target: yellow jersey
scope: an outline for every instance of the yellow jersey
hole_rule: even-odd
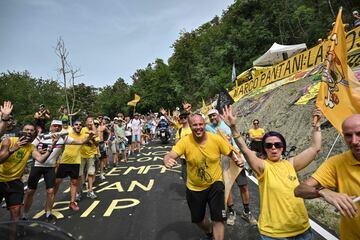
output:
[[[360,197],[360,161],[355,159],[351,151],[350,150],[343,153],[334,156],[325,161],[312,176],[315,179],[323,186],[327,188],[336,188],[339,192],[347,194],[349,196],[353,196]],[[355,218],[351,218],[341,215],[340,222],[340,239],[360,239],[360,216],[359,212]],[[360,209],[360,202],[357,203],[357,208]]]
[[[95,139],[91,140],[87,143],[83,145],[82,146],[80,151],[82,159],[83,158],[94,158],[97,153],[97,144],[100,140],[98,136],[96,136]],[[88,132],[90,131],[87,127],[83,127],[81,131],[81,134],[85,134],[85,136],[88,136]]]
[[[60,160],[60,164],[80,164],[81,162],[81,156],[80,151],[83,145],[66,144],[63,153]],[[81,132],[78,134],[71,129],[69,129],[69,137],[73,138],[75,140],[82,140],[86,138],[87,136],[85,133]]]
[[[251,128],[248,133],[249,133],[250,138],[262,137],[265,133],[265,130],[263,128],[259,128],[255,129],[256,128]],[[254,140],[257,141],[259,140]]]
[[[6,159],[4,163],[0,164],[0,182],[7,182],[12,181],[17,179],[21,179],[27,162],[31,156],[34,147],[35,146],[30,143],[28,143],[20,148],[9,156],[8,159]],[[10,149],[14,146],[18,139],[18,137],[11,137],[9,138],[10,142]],[[1,142],[0,145],[1,147]]]
[[[221,155],[229,155],[232,151],[228,143],[224,139],[217,135],[206,131],[207,139],[205,143],[201,145],[197,143],[194,139],[192,134],[188,135],[181,139],[179,141],[172,149],[178,156],[184,155],[186,160],[187,170],[187,188],[193,191],[201,191],[206,189],[212,185],[216,181],[222,181],[222,169],[220,163],[220,159]]]
[[[274,238],[281,238],[292,237],[304,233],[310,226],[308,215],[302,198],[298,198],[294,196],[294,189],[300,184],[293,166],[288,160],[281,160],[274,162],[267,159],[264,162],[264,170],[263,174],[257,177],[259,182],[260,203],[259,230],[261,234]]]

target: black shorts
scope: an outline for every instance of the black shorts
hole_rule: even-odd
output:
[[[126,137],[128,140],[127,144],[130,145],[132,144],[132,136],[126,136]]]
[[[31,189],[37,189],[37,185],[42,175],[44,177],[45,185],[46,185],[46,189],[53,188],[54,188],[56,176],[55,171],[55,167],[39,167],[33,166],[31,169],[28,180],[28,188]]]
[[[250,148],[253,152],[254,151],[258,153],[262,153],[262,141],[252,141],[250,144]]]
[[[100,158],[101,159],[107,158],[107,154],[105,142],[99,142]]]
[[[22,205],[24,196],[24,186],[23,182],[19,179],[17,179],[12,181],[6,182],[0,182],[0,199],[1,201],[4,197],[5,199],[8,210],[10,208],[12,208]]]
[[[246,174],[245,169],[243,169],[235,180],[235,181],[239,187],[243,186],[248,184],[248,182]]]
[[[223,182],[217,181],[212,184],[208,189],[201,191],[192,191],[187,188],[186,193],[187,202],[190,209],[191,215],[191,219],[193,223],[198,223],[204,220],[206,209],[206,204],[208,204],[210,209],[210,214],[212,222],[213,221],[221,222],[226,220],[226,213],[224,201],[224,190],[225,188]]]
[[[79,177],[80,164],[60,164],[56,174],[56,178],[61,178],[61,179],[65,178],[69,176],[72,179],[78,179]]]

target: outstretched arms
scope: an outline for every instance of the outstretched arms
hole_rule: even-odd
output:
[[[245,159],[246,159],[250,166],[255,172],[259,177],[263,172],[264,170],[264,164],[263,160],[257,157],[255,153],[249,149],[241,135],[236,126],[236,118],[233,114],[231,106],[225,106],[223,113],[222,118],[226,124],[230,127],[232,133],[232,137],[233,137],[236,144],[244,155]]]
[[[321,137],[320,121],[322,114],[319,108],[315,108],[313,112],[312,117],[313,120],[312,125],[313,125],[312,140],[311,146],[292,158],[289,159],[290,163],[292,163],[296,171],[298,171],[304,168],[310,164],[314,159],[318,152],[320,151],[321,147],[322,135]]]

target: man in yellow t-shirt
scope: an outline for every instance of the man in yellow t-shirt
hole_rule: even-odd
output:
[[[95,180],[95,164],[96,156],[100,153],[98,150],[99,140],[100,142],[99,136],[96,136],[96,137],[87,143],[88,144],[83,145],[80,151],[81,155],[80,173],[80,177],[86,168],[88,184],[88,190],[87,197],[94,199],[97,197],[93,191],[92,186],[93,188],[93,183]],[[82,128],[81,133],[89,134],[89,132],[96,132],[97,130],[94,124],[94,118],[92,117],[87,117],[86,122],[86,127]],[[81,182],[85,182],[83,178]]]
[[[185,156],[187,167],[187,180],[186,184],[187,188],[186,192],[187,200],[190,209],[192,222],[197,224],[205,232],[208,237],[214,236],[215,239],[224,239],[224,222],[226,219],[226,214],[224,200],[224,185],[222,179],[222,169],[220,163],[220,159],[221,155],[231,156],[232,148],[224,139],[217,135],[205,131],[205,119],[199,114],[194,114],[188,118],[192,134],[180,139],[170,152],[164,156],[164,164],[167,168],[171,168],[177,165],[176,158],[181,155]],[[205,216],[206,204],[209,205],[212,223],[212,225]],[[242,162],[236,162],[240,165]]]
[[[342,125],[342,129],[344,140],[349,149],[348,151],[334,156],[325,161],[313,175],[295,189],[295,196],[307,199],[322,197],[329,203],[335,206],[341,212],[340,229],[340,239],[360,239],[360,216],[359,212],[360,202],[360,120],[360,114],[355,114],[345,119]],[[337,192],[334,191],[330,189],[337,189]]]
[[[53,138],[52,145],[45,149],[40,153],[31,143],[35,137],[35,126],[31,124],[25,124],[21,131],[22,137],[11,137],[3,140],[0,145],[0,199],[1,201],[4,197],[11,216],[11,220],[17,221],[20,217],[20,211],[24,196],[24,185],[21,179],[27,162],[31,156],[37,161],[44,162],[50,155],[56,142],[60,138]]]
[[[54,194],[56,194],[63,179],[69,176],[71,180],[70,181],[70,194],[71,198],[69,208],[74,211],[78,211],[79,209],[76,202],[76,197],[77,189],[79,186],[79,178],[82,174],[80,171],[81,156],[80,151],[83,145],[66,144],[60,160],[60,164],[57,171],[56,176],[56,180],[54,190]],[[80,120],[75,120],[73,123],[73,127],[68,129],[69,136],[76,141],[81,141],[87,138],[90,135],[81,132],[82,128],[82,124]]]

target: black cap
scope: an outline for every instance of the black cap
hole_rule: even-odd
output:
[[[180,111],[179,118],[181,116],[185,116],[189,115],[189,112],[184,111],[186,110],[181,110],[181,113]]]

